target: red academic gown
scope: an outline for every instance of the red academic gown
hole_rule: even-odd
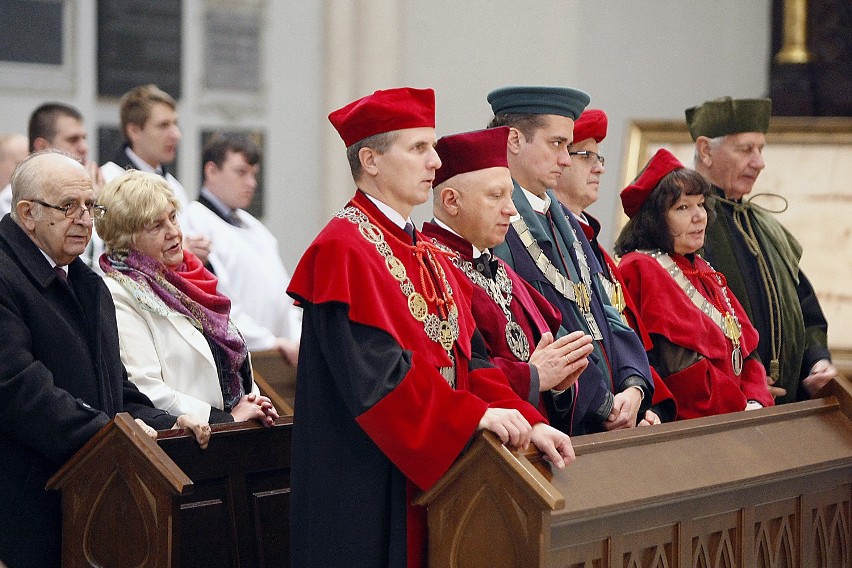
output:
[[[443,270],[458,309],[459,337],[454,346],[456,389],[450,387],[437,368],[453,365],[444,348],[425,333],[424,324],[413,317],[399,283],[390,273],[384,257],[351,220],[335,216],[306,251],[294,272],[288,292],[305,309],[296,389],[291,482],[291,547],[293,568],[346,566],[403,568],[425,566],[425,510],[410,505],[417,489],[428,490],[447,470],[469,442],[488,406],[516,408],[533,424],[544,420],[535,408],[512,393],[501,371],[489,365],[469,308],[471,283],[458,279],[448,258],[440,254],[435,257]],[[429,298],[431,284],[442,286],[434,265],[424,274],[409,236],[386,217],[359,191],[348,205],[361,211],[377,226],[394,256],[403,264],[415,290]],[[427,241],[417,234],[419,253],[425,252]],[[429,313],[436,313],[435,302],[429,302]]]
[[[600,222],[584,211],[585,220],[578,215],[577,218],[602,268],[602,276],[606,278],[611,282],[619,282],[624,292],[625,307],[622,313],[627,322],[640,338],[646,351],[650,351],[653,346],[651,339],[639,316],[632,296],[626,292],[626,286],[623,278],[620,273],[618,265],[614,260],[597,240],[601,227]],[[653,365],[650,370],[654,385],[654,393],[652,399],[652,408],[664,421],[673,420],[676,415],[676,402],[666,383],[662,380]]]
[[[758,359],[750,356],[758,343],[758,335],[733,293],[728,289],[728,298],[742,328],[740,343],[744,363],[741,376],[734,375],[731,361],[732,343],[715,323],[699,309],[655,258],[643,253],[630,252],[621,259],[619,270],[627,290],[636,305],[639,315],[649,334],[660,338],[700,356],[696,362],[669,375],[658,367],[659,373],[677,401],[678,420],[744,410],[748,400],[755,400],[767,407],[775,403],[768,390],[764,370]],[[713,300],[713,287],[717,297],[723,298],[720,285],[711,286],[710,280],[687,274],[687,278],[703,296]],[[683,269],[690,270],[696,267],[703,272],[713,272],[712,268],[699,256],[695,255],[694,265],[683,255],[671,254],[672,259]],[[659,348],[655,345],[650,358],[656,360],[654,351]]]
[[[528,362],[520,360],[511,350],[506,339],[505,330],[508,320],[499,305],[480,286],[473,284],[472,311],[475,322],[485,341],[491,361],[505,373],[510,385],[517,395],[535,405],[548,419],[553,426],[567,432],[570,427],[570,419],[559,416],[550,393],[543,397],[540,392],[537,375]],[[550,331],[555,337],[561,324],[561,314],[536,290],[500,259],[493,259],[492,266],[503,266],[512,283],[512,298],[508,309],[526,336],[531,354],[544,332]],[[458,253],[461,260],[473,263],[473,246],[463,238],[434,223],[423,223],[423,234]],[[567,406],[569,410],[574,391],[570,390],[559,396],[568,398]],[[460,269],[460,278],[468,278]]]

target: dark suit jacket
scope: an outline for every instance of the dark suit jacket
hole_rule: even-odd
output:
[[[115,310],[110,294],[101,279],[78,258],[69,265],[69,280],[74,292],[53,272],[50,264],[25,232],[7,214],[0,222],[0,392],[0,548],[0,559],[10,568],[60,565],[61,520],[58,493],[45,491],[46,480],[117,412],[127,411],[158,429],[172,428],[176,418],[153,407],[149,399],[129,381],[120,359]]]

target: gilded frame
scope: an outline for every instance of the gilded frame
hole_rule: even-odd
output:
[[[813,284],[829,323],[829,346],[841,367],[852,369],[852,326],[846,323],[852,321],[852,118],[818,117],[772,117],[764,155],[766,167],[755,184],[752,194],[773,193],[783,196],[790,206],[778,215],[779,220],[799,239],[804,249],[802,268]],[[664,147],[671,151],[686,165],[691,167],[693,163],[693,144],[684,121],[633,121],[629,126],[622,175],[623,187],[629,184],[658,148]],[[766,197],[757,202],[770,208],[781,208],[782,200]]]

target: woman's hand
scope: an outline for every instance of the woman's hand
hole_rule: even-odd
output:
[[[257,420],[266,427],[270,427],[279,416],[270,399],[267,397],[252,393],[244,395],[231,411],[232,416],[236,422],[252,420]]]
[[[638,426],[649,426],[661,424],[661,419],[656,413],[651,410],[647,410],[645,413],[644,418],[639,422]]]
[[[173,429],[179,429],[190,430],[194,435],[199,446],[204,449],[208,446],[211,434],[211,429],[209,423],[205,422],[200,422],[196,420],[189,415],[184,414],[178,417]]]

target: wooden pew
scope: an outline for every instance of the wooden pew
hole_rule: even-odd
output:
[[[48,487],[62,492],[63,524],[63,567],[147,567],[289,567],[289,479],[292,417],[279,418],[271,429],[255,423],[215,424],[208,449],[200,450],[193,438],[178,431],[161,432],[156,443],[148,437],[128,414],[119,414],[67,462],[49,482]]]
[[[852,568],[852,386],[843,379],[829,384],[822,399],[756,411],[706,418],[645,429],[598,434],[574,439],[578,460],[564,470],[552,472],[537,452],[512,452],[489,434],[481,434],[452,468],[418,503],[429,506],[429,567],[673,568],[678,567],[801,567]],[[209,449],[200,451],[191,437],[168,431],[154,444],[128,415],[120,415],[84,446],[51,480],[48,487],[63,491],[63,566],[144,566],[148,567],[225,566],[289,566],[289,480],[291,417],[279,419],[271,430],[249,423],[215,426]]]
[[[849,379],[852,379],[852,350],[842,350],[836,349],[832,351],[832,358],[834,365],[837,369],[839,374]]]
[[[536,455],[509,451],[492,435],[483,433],[440,481],[417,501],[428,507],[430,568],[460,567],[659,568],[852,567],[852,387],[846,379],[832,381],[822,393],[826,398],[783,406],[674,423],[651,428],[591,435],[573,440],[578,459],[565,469],[551,473]]]
[[[255,351],[251,353],[252,366],[255,374],[255,379],[262,393],[271,398],[281,416],[287,414],[292,415],[295,396],[296,372],[295,368],[288,363],[281,352],[277,350],[269,350],[267,351]]]

